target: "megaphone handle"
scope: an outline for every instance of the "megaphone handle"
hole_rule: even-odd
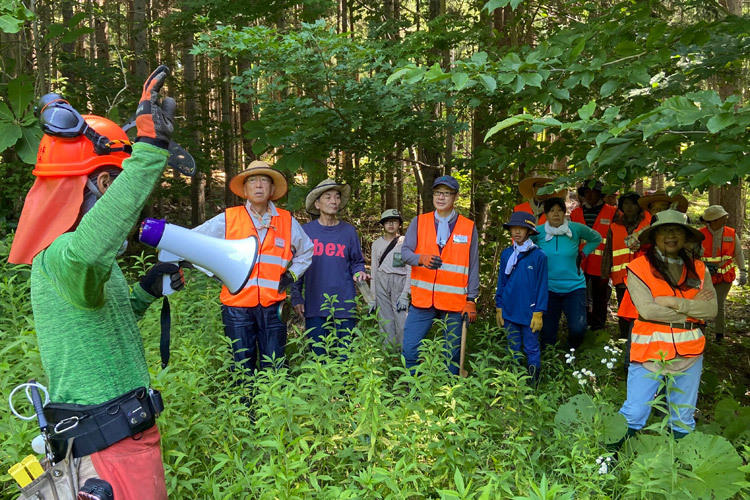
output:
[[[162,294],[165,296],[173,294],[175,291],[171,286],[171,275],[169,274],[164,274],[162,278]]]

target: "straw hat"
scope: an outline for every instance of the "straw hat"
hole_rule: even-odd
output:
[[[667,225],[678,225],[686,229],[689,235],[692,235],[694,241],[699,242],[704,239],[704,235],[699,231],[688,224],[686,214],[673,209],[669,209],[658,213],[652,219],[652,224],[640,233],[639,238],[640,243],[649,243],[651,235],[656,227]]]
[[[651,194],[643,196],[638,199],[638,204],[643,208],[647,210],[652,203],[662,201],[666,201],[670,203],[671,207],[682,213],[686,213],[689,203],[687,199],[682,195],[668,196],[664,190],[657,190]]]
[[[701,218],[703,221],[710,222],[730,214],[720,205],[712,205],[707,208],[705,212]]]
[[[256,160],[251,162],[247,169],[234,176],[230,181],[229,186],[231,191],[242,198],[246,198],[244,191],[244,183],[249,176],[256,175],[265,175],[271,178],[275,188],[273,195],[270,198],[271,201],[275,201],[281,198],[287,193],[288,189],[287,182],[283,174],[269,166],[269,164],[263,161]]]
[[[529,177],[522,179],[519,183],[518,188],[523,198],[529,200],[537,198],[537,192],[539,188],[534,186],[539,183],[543,186],[554,181],[554,179],[546,177]],[[567,199],[567,189],[563,189],[556,192],[544,195],[543,195],[541,199],[546,199],[556,197]]]
[[[324,193],[330,190],[335,190],[339,192],[341,196],[341,201],[340,210],[345,207],[349,200],[351,192],[351,186],[347,185],[337,184],[335,180],[331,179],[325,179],[318,184],[306,197],[305,204],[306,209],[310,214],[319,215],[320,211],[314,206],[314,202]]]

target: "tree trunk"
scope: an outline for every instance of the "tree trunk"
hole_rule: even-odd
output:
[[[135,64],[135,75],[138,82],[144,82],[149,73],[149,62],[147,57],[148,51],[148,37],[146,19],[146,12],[149,7],[149,0],[133,0],[133,30],[132,35]]]
[[[108,0],[96,0],[101,12],[95,15],[94,21],[96,52],[96,56],[98,60],[105,62],[109,62],[109,45],[107,31],[107,26],[106,9]]]
[[[197,97],[195,56],[190,53],[193,40],[192,34],[188,34],[185,38],[182,50],[183,77],[185,84],[185,115],[189,118],[191,123],[199,123],[198,116],[199,105]],[[205,174],[198,168],[191,182],[191,222],[194,227],[200,224],[205,220]],[[192,151],[198,151],[201,143],[201,128],[193,125],[191,136]]]
[[[229,69],[229,61],[223,56],[220,61],[221,70],[221,125],[220,129],[222,149],[224,157],[225,187],[225,205],[228,207],[233,206],[238,204],[238,198],[229,188],[229,182],[237,172],[235,150],[232,138],[235,137],[236,133],[233,123],[232,103],[231,76]]]

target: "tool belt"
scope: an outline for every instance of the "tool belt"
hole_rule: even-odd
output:
[[[672,329],[676,328],[678,329],[691,330],[703,327],[703,323],[693,322],[682,322],[676,323],[662,322],[653,320],[649,320],[639,317],[640,321],[666,326]]]
[[[59,403],[49,403],[44,408],[44,414],[47,420],[50,444],[56,457],[64,457],[68,440],[73,439],[72,456],[78,458],[100,451],[126,438],[142,432],[152,427],[157,417],[163,409],[163,403],[159,391],[139,388],[99,405],[83,405]]]

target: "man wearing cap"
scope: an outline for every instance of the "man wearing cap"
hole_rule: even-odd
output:
[[[551,193],[544,195],[539,195],[538,190],[545,186],[555,179],[544,177],[528,177],[520,181],[518,189],[521,194],[527,201],[515,206],[513,211],[517,212],[521,211],[531,213],[536,217],[538,226],[546,222],[546,217],[543,204],[546,199],[557,197],[565,199],[567,196],[567,190],[563,190],[555,193]]]
[[[700,219],[706,224],[700,231],[704,236],[702,243],[702,260],[710,271],[712,282],[716,291],[718,303],[718,311],[714,325],[716,340],[720,340],[724,337],[725,323],[725,302],[736,275],[735,270],[739,267],[739,285],[744,286],[747,281],[747,273],[741,243],[737,233],[734,229],[726,226],[729,214],[721,205],[710,205]]]
[[[608,278],[603,278],[601,274],[602,255],[605,247],[610,226],[616,213],[616,207],[603,203],[603,187],[601,182],[597,181],[593,187],[583,184],[577,192],[582,204],[571,212],[571,220],[578,223],[584,224],[598,232],[603,238],[599,245],[582,263],[582,268],[586,276],[587,287],[591,294],[589,300],[591,304],[587,319],[589,327],[593,330],[604,329],[606,322],[608,305],[611,294],[611,289]]]
[[[246,369],[255,370],[258,356],[262,367],[272,366],[272,360],[283,359],[287,336],[287,324],[280,319],[279,308],[286,297],[286,289],[303,274],[310,264],[313,251],[313,244],[290,212],[276,207],[273,202],[283,197],[287,192],[287,182],[283,175],[265,162],[256,160],[250,163],[248,168],[231,179],[230,184],[231,191],[247,200],[244,205],[230,208],[194,229],[198,232],[216,237],[228,239],[242,239],[252,236],[258,237],[259,249],[258,260],[244,289],[233,296],[224,285],[221,292],[222,316],[226,336],[231,340],[235,362],[243,364]]]
[[[383,327],[387,335],[387,343],[396,345],[400,347],[403,343],[403,331],[409,305],[409,298],[410,284],[408,278],[411,273],[411,267],[403,262],[402,255],[402,248],[404,237],[399,234],[403,219],[398,209],[388,209],[381,214],[380,222],[384,228],[385,234],[373,242],[371,250],[371,271],[372,279],[371,284],[375,291],[375,304],[379,309],[379,314],[383,321]]]
[[[454,206],[460,187],[456,179],[448,174],[436,179],[433,184],[433,202],[436,210],[413,218],[406,234],[402,248],[402,260],[411,266],[411,288],[412,302],[404,329],[404,341],[402,352],[407,368],[413,368],[418,364],[419,347],[435,319],[446,320],[444,336],[451,358],[448,363],[449,371],[458,375],[462,318],[465,314],[470,322],[474,322],[477,317],[475,302],[479,291],[478,237],[474,222],[456,213]]]
[[[304,225],[303,228],[313,242],[314,250],[311,265],[304,277],[295,283],[292,289],[292,304],[298,315],[305,318],[308,335],[313,341],[313,352],[321,356],[327,352],[319,343],[328,335],[329,330],[334,329],[338,337],[344,345],[356,323],[355,314],[355,283],[365,281],[371,277],[365,272],[365,263],[358,234],[355,227],[337,218],[338,213],[346,206],[351,194],[351,186],[336,183],[333,179],[326,179],[318,184],[306,197],[306,211],[320,217]],[[335,298],[335,304],[327,303],[325,295]],[[331,325],[329,318],[333,315],[334,320]]]

